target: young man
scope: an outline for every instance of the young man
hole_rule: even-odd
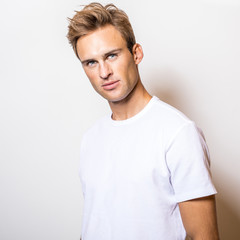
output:
[[[144,87],[139,76],[138,65],[143,57],[142,47],[135,40],[133,31],[126,14],[111,4],[104,6],[98,3],[93,3],[86,6],[70,20],[68,38],[88,77],[94,89],[107,100],[110,106],[112,114],[101,119],[84,135],[81,146],[80,176],[82,184],[84,199],[84,205],[82,231],[82,240],[184,240],[187,235],[192,239],[211,240],[218,239],[214,195],[216,191],[212,183],[209,168],[209,157],[207,147],[202,135],[193,122],[186,117],[182,113],[148,93]]]

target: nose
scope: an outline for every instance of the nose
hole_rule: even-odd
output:
[[[110,76],[112,75],[112,70],[108,63],[104,62],[101,64],[99,64],[99,74],[102,79],[107,80],[109,77]]]

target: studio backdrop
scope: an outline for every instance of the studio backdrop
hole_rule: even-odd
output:
[[[91,1],[71,0],[11,1],[1,0],[0,28],[1,42],[0,47],[0,227],[0,240],[80,240],[83,200],[78,172],[79,160],[79,150],[82,134],[100,117],[110,112],[107,102],[95,93],[84,73],[80,64],[66,38],[68,21],[66,17],[72,17],[75,10],[81,10],[80,5]],[[240,150],[239,146],[240,126],[240,93],[240,5],[239,1],[227,0],[172,1],[156,0],[145,1],[141,0],[112,0],[129,15],[137,40],[143,47],[144,59],[139,65],[142,81],[151,94],[156,96],[182,111],[198,125],[204,132],[211,156],[211,167],[214,181],[218,190],[217,201],[219,228],[222,240],[240,240],[240,173]],[[100,1],[104,4],[110,2]]]

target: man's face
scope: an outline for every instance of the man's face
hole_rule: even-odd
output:
[[[133,90],[139,80],[137,65],[140,61],[135,59],[135,53],[132,55],[128,49],[126,41],[123,38],[118,30],[113,25],[107,25],[80,38],[77,42],[77,51],[85,72],[95,90],[104,98],[111,102],[115,102],[120,101],[127,97]]]

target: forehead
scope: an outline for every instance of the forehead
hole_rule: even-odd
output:
[[[97,57],[115,49],[123,48],[127,48],[127,44],[125,39],[123,38],[121,34],[115,27],[111,25],[108,25],[91,32],[84,36],[78,39],[76,47],[77,47],[77,51],[80,58],[82,60],[86,58],[90,58]]]

